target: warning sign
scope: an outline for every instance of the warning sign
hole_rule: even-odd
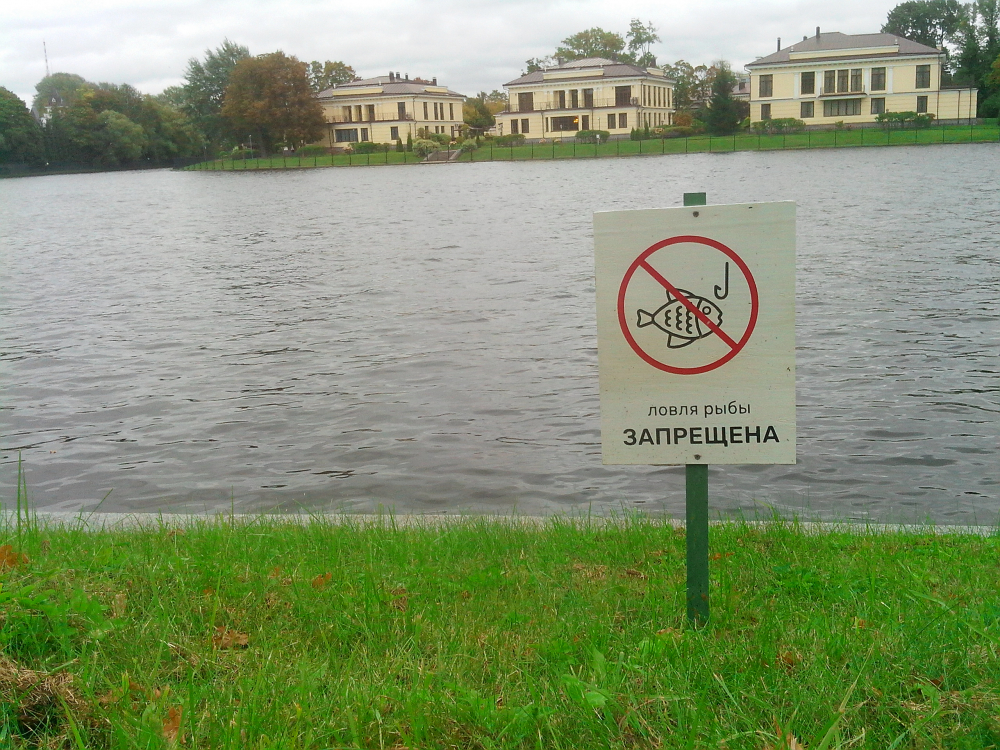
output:
[[[627,464],[746,463],[795,463],[794,330],[794,284],[795,262],[794,202],[598,213],[594,215],[603,454],[605,463]]]

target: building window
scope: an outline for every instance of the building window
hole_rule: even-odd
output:
[[[619,129],[623,129],[628,127],[628,117],[626,113],[619,113],[618,118],[618,123]]]
[[[450,120],[454,120],[454,103],[449,103],[449,118]]]
[[[361,133],[360,140],[366,142],[369,140],[369,128],[361,128]]]
[[[590,130],[590,115],[582,115],[582,130]]]
[[[850,92],[863,92],[863,73],[862,69],[852,69],[850,75]]]
[[[397,115],[398,119],[402,120],[406,120],[406,109],[405,102],[397,102]]]
[[[771,103],[760,104],[760,120],[771,120]]]
[[[584,107],[589,108],[594,108],[594,89],[583,89],[583,97]]]
[[[861,114],[861,99],[841,99],[843,100],[824,101],[824,117],[832,117],[855,116]]]
[[[608,114],[607,119],[607,128],[610,130],[616,129],[617,125],[617,120],[616,115],[612,113],[613,114]]]
[[[519,122],[516,118],[511,121],[511,134],[519,134]]]
[[[631,103],[631,94],[632,86],[615,86],[615,106],[619,107],[624,106],[629,106]]]
[[[521,131],[524,135],[529,133],[529,119],[524,117],[521,121]]]
[[[814,117],[814,101],[806,101],[800,103],[800,119],[805,119]]]
[[[562,90],[555,92],[555,104],[556,108],[563,109],[566,107],[566,92]]]
[[[342,108],[343,112],[343,122],[353,122],[353,116],[352,114],[353,110],[351,106],[345,106]]]
[[[916,65],[916,88],[929,88],[931,85],[931,81],[930,65]]]
[[[391,126],[390,129],[390,139],[396,141],[394,140],[399,140],[399,130],[398,126]]]
[[[518,111],[534,111],[533,100],[533,92],[528,92],[526,93],[518,93]]]
[[[340,129],[335,131],[335,141],[339,143],[346,142],[354,143],[358,141],[358,133],[357,129]]]
[[[423,102],[423,117],[424,121],[429,119],[428,114],[428,106],[427,102]]]
[[[871,114],[875,115],[884,114],[885,112],[885,98],[878,97],[880,98],[871,98]]]
[[[928,96],[917,96],[916,113],[927,113],[928,109]]]
[[[561,117],[555,117],[551,118],[551,129],[554,131],[579,131],[579,118],[574,116],[563,116]]]
[[[570,106],[575,109],[579,107],[579,90],[570,90]]]
[[[849,81],[849,74],[850,70],[837,70],[837,93],[845,93],[848,91]]]
[[[759,97],[771,97],[773,94],[773,74],[759,75]]]
[[[886,67],[876,67],[871,69],[871,89],[874,91],[884,91],[886,88]]]
[[[810,95],[815,94],[815,72],[801,72],[800,89],[800,93],[804,95]]]
[[[827,94],[835,93],[836,87],[836,71],[824,71],[824,85],[822,93]]]

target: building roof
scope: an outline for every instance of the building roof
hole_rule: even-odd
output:
[[[436,79],[429,81],[420,78],[408,79],[388,75],[356,80],[336,85],[319,93],[318,98],[325,98],[332,97],[335,92],[348,92],[352,89],[370,89],[376,87],[381,87],[381,94],[394,96],[405,95],[451,96],[465,98],[464,95],[437,84]]]
[[[849,50],[858,52],[850,57],[876,57],[912,55],[937,55],[942,53],[934,48],[893,34],[883,33],[848,35],[838,32],[822,32],[748,64],[747,68],[770,65],[846,58],[843,52]],[[793,53],[813,53],[806,58],[792,59]],[[896,52],[876,52],[875,49],[882,49],[895,46]],[[830,52],[829,57],[822,56],[822,52]]]
[[[526,74],[503,85],[506,87],[510,86],[545,82],[559,79],[558,72],[563,71],[575,74],[573,78],[579,78],[578,73],[588,69],[601,70],[601,78],[620,78],[650,75],[646,68],[598,57],[591,57],[572,61]],[[672,83],[672,79],[663,79]]]

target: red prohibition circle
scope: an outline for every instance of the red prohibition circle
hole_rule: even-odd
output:
[[[758,291],[752,274],[746,263],[732,249],[718,241],[700,236],[686,235],[669,238],[653,244],[636,258],[625,273],[619,290],[617,306],[620,326],[625,338],[635,353],[646,362],[659,370],[680,375],[694,375],[711,371],[730,361],[742,350],[752,334],[758,317],[759,305]],[[677,367],[661,362],[645,352],[632,335],[629,329],[625,308],[625,296],[628,285],[636,270],[644,266],[647,258],[662,248],[679,243],[688,243],[705,245],[720,251],[730,258],[743,273],[748,284],[751,300],[751,313],[746,329],[735,346],[730,346],[730,351],[718,359],[705,365],[697,367]]]

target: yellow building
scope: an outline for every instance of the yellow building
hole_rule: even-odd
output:
[[[438,84],[436,78],[428,81],[391,72],[387,75],[337,85],[320,93],[318,97],[327,122],[327,135],[323,144],[331,148],[345,148],[359,142],[392,143],[398,140],[406,141],[408,136],[417,139],[419,130],[426,128],[428,133],[443,133],[454,137],[462,126],[464,96]]]
[[[643,68],[602,58],[588,58],[529,73],[504,85],[508,93],[508,109],[496,115],[496,134],[523,134],[530,140],[571,136],[579,130],[607,130],[613,135],[628,135],[634,127],[669,125],[673,123],[673,81],[665,77],[663,71],[656,68]]]
[[[772,54],[745,66],[751,77],[751,121],[785,118],[799,118],[809,125],[832,125],[840,120],[847,124],[874,122],[879,113],[904,111],[932,114],[937,121],[956,121],[976,116],[976,89],[941,86],[941,71],[945,57],[943,51],[891,34],[846,35],[838,32],[821,33],[818,27],[815,36],[781,49]]]

